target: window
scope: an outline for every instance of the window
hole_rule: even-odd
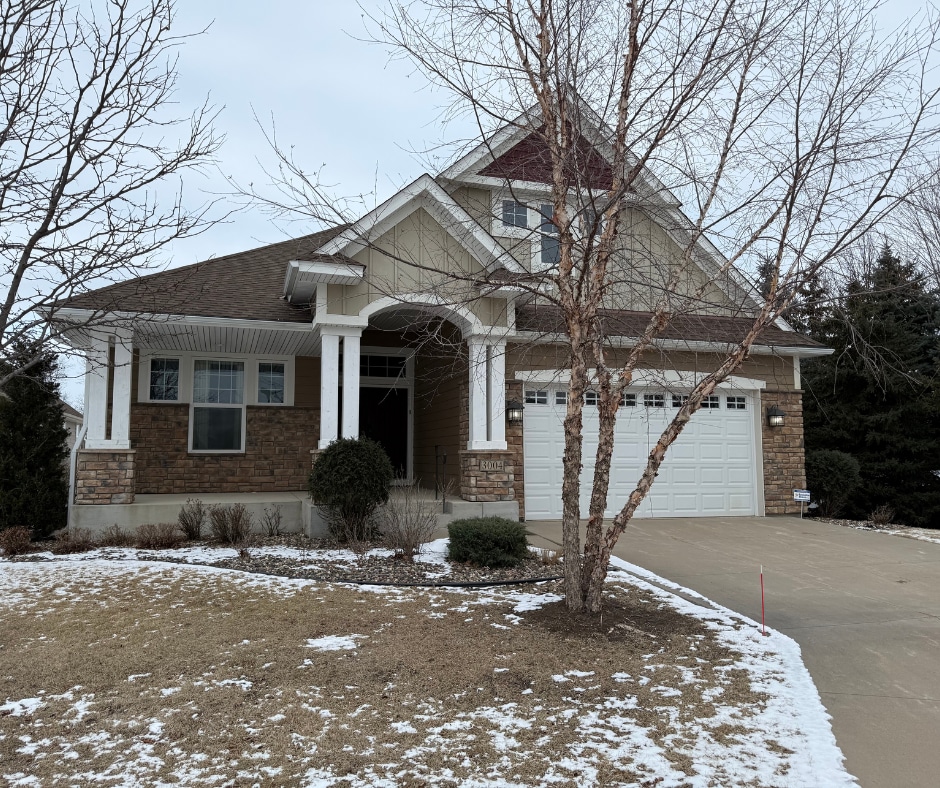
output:
[[[285,398],[285,365],[281,363],[260,362],[258,366],[258,385],[257,400],[258,404],[284,404]]]
[[[746,398],[742,396],[728,396],[726,399],[726,405],[728,409],[741,410],[746,409]]]
[[[405,375],[406,358],[402,356],[362,355],[360,359],[360,375],[364,377],[397,378]]]
[[[584,395],[584,404],[588,406],[596,406],[599,401],[599,396],[597,392],[593,391],[587,391]]]
[[[525,392],[525,404],[536,404],[543,405],[548,403],[548,392],[545,390],[533,390],[527,389]]]
[[[553,205],[543,203],[540,207],[540,218],[541,247],[540,258],[542,264],[548,266],[557,264],[560,260],[560,243],[558,237],[558,229],[552,219],[554,212]]]
[[[701,406],[702,409],[716,409],[720,407],[720,400],[719,396],[715,395],[704,397]]]
[[[689,400],[689,395],[682,395],[672,394],[672,407],[679,408],[683,406]]]
[[[512,200],[502,200],[502,221],[504,226],[526,228],[528,227],[527,214],[527,205]]]
[[[555,405],[567,405],[567,391],[557,390],[555,393]]]
[[[191,420],[191,451],[239,452],[243,450],[244,420],[245,416],[244,401],[244,363],[240,361],[196,360],[194,364],[193,389],[193,402]]]
[[[622,399],[621,406],[626,407],[635,407],[637,403],[637,398],[636,394],[632,393],[626,393],[622,395]]]
[[[150,363],[149,396],[150,401],[179,401],[179,380],[180,360],[168,358],[151,358]]]
[[[665,407],[665,395],[660,393],[652,394],[647,392],[644,396],[644,407],[650,407],[661,408]]]

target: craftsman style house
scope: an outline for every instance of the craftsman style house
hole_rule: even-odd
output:
[[[531,135],[508,126],[437,177],[422,176],[353,224],[105,287],[71,299],[53,319],[75,324],[70,339],[87,353],[85,433],[74,454],[72,523],[93,528],[171,520],[186,497],[282,505],[286,524],[298,527],[310,517],[304,491],[315,454],[340,436],[368,435],[382,443],[401,476],[431,488],[448,480],[454,498],[476,510],[542,520],[561,517],[562,422],[566,404],[566,355],[558,312],[536,293],[512,286],[513,277],[552,266],[557,248],[543,207],[548,195],[543,154]],[[827,351],[781,322],[766,331],[743,367],[697,413],[669,455],[639,516],[735,516],[793,512],[792,489],[804,486],[800,359]],[[651,447],[699,372],[713,369],[716,357],[745,333],[755,306],[749,286],[739,275],[722,275],[718,251],[701,243],[687,288],[703,295],[658,338],[624,401],[618,420],[609,509],[617,510],[632,490]],[[648,173],[650,188],[625,210],[623,286],[611,290],[606,318],[611,357],[627,352],[648,318],[659,261],[677,255],[683,218],[676,199]],[[586,398],[584,504],[587,498],[594,451],[590,391]],[[603,138],[584,131],[598,170],[608,166]],[[82,329],[91,315],[105,313],[111,328]],[[521,418],[507,418],[508,402],[522,404]]]

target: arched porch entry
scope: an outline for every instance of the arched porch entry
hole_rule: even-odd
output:
[[[459,494],[467,500],[500,501],[513,500],[512,464],[507,447],[505,425],[505,364],[506,330],[483,325],[469,309],[442,303],[429,296],[419,295],[407,298],[384,298],[371,303],[345,325],[321,325],[321,416],[319,448],[324,448],[337,438],[367,436],[382,443],[401,476],[430,488],[444,476],[457,483]],[[446,341],[435,342],[427,328],[434,327]]]

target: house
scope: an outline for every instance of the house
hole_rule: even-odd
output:
[[[67,446],[70,452],[75,444],[83,422],[82,414],[63,400],[59,400],[63,415],[63,421],[68,432],[66,439]]]
[[[70,340],[86,352],[86,439],[77,456],[74,523],[87,527],[171,520],[186,497],[281,504],[286,523],[298,528],[311,517],[304,490],[317,453],[339,437],[365,435],[382,442],[400,475],[432,487],[445,478],[454,485],[457,510],[536,519],[559,519],[567,359],[558,311],[544,299],[511,284],[530,271],[553,264],[553,238],[543,205],[548,195],[544,152],[526,131],[509,125],[435,178],[425,174],[352,224],[116,284],[75,297],[57,311],[53,319],[74,324]],[[636,516],[736,516],[795,512],[791,490],[804,486],[800,359],[829,352],[782,321],[765,331],[742,368],[710,397],[670,452],[651,493]],[[755,306],[750,285],[733,271],[722,275],[720,252],[702,240],[684,288],[698,294],[647,352],[619,413],[609,509],[615,512],[632,490],[651,447],[701,370],[712,370],[720,353],[742,336]],[[687,220],[669,191],[646,172],[645,191],[624,212],[624,276],[610,290],[605,316],[612,360],[626,353],[649,317],[660,261],[676,255]],[[590,391],[586,403],[582,506],[586,507],[594,452]],[[597,128],[583,131],[600,175],[609,163]],[[110,314],[109,328],[82,329],[90,314]],[[507,402],[523,404],[522,420],[507,420]]]

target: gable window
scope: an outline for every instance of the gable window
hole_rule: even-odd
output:
[[[258,385],[257,400],[258,404],[285,404],[285,367],[284,363],[260,362],[258,366]]]
[[[557,264],[560,260],[560,243],[558,237],[558,229],[553,221],[554,209],[551,204],[542,204],[540,208],[540,221],[541,247],[540,258],[542,264],[548,266]]]
[[[527,389],[525,392],[525,404],[536,404],[543,405],[548,403],[548,394],[547,390],[535,390]]]
[[[647,407],[661,408],[665,407],[665,395],[660,393],[646,393],[644,396],[644,406]]]
[[[528,227],[527,210],[527,205],[511,200],[502,200],[502,221],[504,226],[526,228]]]
[[[150,358],[149,399],[153,401],[179,401],[179,384],[180,360],[175,358]]]
[[[727,409],[742,410],[746,409],[746,398],[742,396],[728,396],[726,400]]]
[[[193,371],[193,401],[190,425],[192,451],[228,452],[240,452],[244,450],[244,429],[245,417],[244,394],[244,363],[240,361],[218,360],[195,360]]]

